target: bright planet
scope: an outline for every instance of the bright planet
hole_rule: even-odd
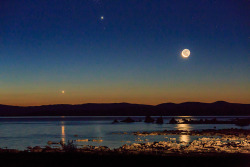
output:
[[[181,54],[182,54],[183,59],[184,58],[188,58],[190,56],[190,52],[191,53],[189,49],[184,49]]]

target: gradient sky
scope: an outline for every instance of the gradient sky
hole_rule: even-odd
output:
[[[250,30],[249,18],[250,12],[249,1],[245,0],[10,0],[0,0],[0,104],[19,105],[38,105],[67,103],[68,104],[76,104],[92,102],[128,102],[133,103],[156,104],[167,102],[173,102],[177,103],[189,101],[212,102],[219,100],[241,103],[250,103],[250,56],[249,52]],[[186,48],[190,49],[191,53],[189,59],[183,59],[180,52]],[[64,90],[64,95],[60,92]]]

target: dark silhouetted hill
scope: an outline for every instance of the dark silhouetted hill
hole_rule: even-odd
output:
[[[125,103],[91,103],[76,105],[62,104],[54,105],[32,106],[24,107],[18,106],[0,105],[0,116],[143,116],[147,115],[158,116],[178,116],[184,115],[201,116],[216,115],[220,116],[239,115],[243,115],[250,116],[250,104],[246,104],[230,103],[222,101],[218,101],[213,103],[187,102],[178,104],[172,103],[165,103],[154,106],[154,105],[135,104]]]

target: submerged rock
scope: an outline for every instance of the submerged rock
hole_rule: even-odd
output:
[[[118,123],[120,122],[116,119],[111,123],[114,124]]]
[[[101,139],[93,139],[92,142],[103,142],[103,140]]]
[[[48,141],[47,143],[48,145],[57,144],[61,144],[57,142]]]
[[[86,139],[77,139],[76,142],[88,142],[90,140]]]

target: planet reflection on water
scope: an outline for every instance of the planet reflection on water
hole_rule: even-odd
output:
[[[65,130],[64,121],[62,121],[61,124],[62,124],[61,129],[61,140],[64,144],[65,142]]]

